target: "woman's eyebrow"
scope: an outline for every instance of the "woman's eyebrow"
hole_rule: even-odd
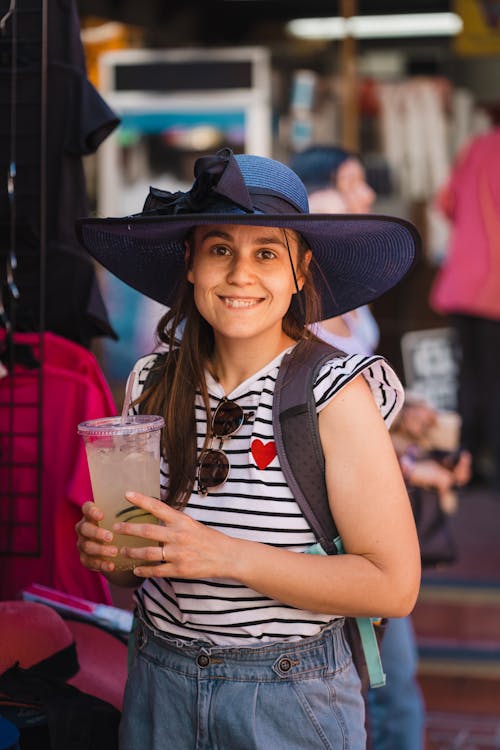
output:
[[[222,230],[209,229],[201,234],[201,240],[213,238],[232,239],[232,235],[229,233]]]
[[[264,236],[256,238],[255,242],[259,244],[273,244],[282,246],[287,247],[283,241],[280,236]]]

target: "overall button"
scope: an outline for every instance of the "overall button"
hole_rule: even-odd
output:
[[[290,659],[285,657],[286,658],[281,658],[278,664],[278,669],[283,672],[288,672],[292,667],[292,663]]]
[[[197,665],[201,668],[204,668],[208,666],[210,662],[210,658],[205,654],[201,654],[197,656],[196,661]]]

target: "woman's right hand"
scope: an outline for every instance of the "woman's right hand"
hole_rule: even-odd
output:
[[[82,507],[82,518],[75,526],[77,537],[77,547],[79,551],[81,563],[88,569],[101,572],[106,574],[114,571],[115,567],[113,559],[118,553],[117,547],[112,544],[113,538],[112,532],[100,527],[98,522],[102,520],[104,514],[95,503],[89,501],[84,503]]]

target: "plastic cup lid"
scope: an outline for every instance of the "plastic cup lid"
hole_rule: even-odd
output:
[[[163,417],[156,415],[132,415],[126,417],[123,423],[120,416],[100,418],[79,423],[77,429],[78,434],[84,436],[104,436],[125,435],[141,433],[147,433],[162,429],[165,423]]]

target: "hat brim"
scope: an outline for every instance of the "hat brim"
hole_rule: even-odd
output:
[[[101,265],[134,289],[167,306],[172,306],[180,280],[185,274],[184,253],[184,237],[195,226],[228,224],[279,227],[292,229],[302,234],[313,253],[313,274],[322,302],[322,318],[333,317],[371,302],[396,285],[412,268],[420,248],[420,239],[416,228],[407,220],[382,215],[306,214],[274,214],[207,213],[115,218],[88,218],[77,221],[76,227],[80,242]]]

